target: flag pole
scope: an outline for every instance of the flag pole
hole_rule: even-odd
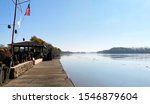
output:
[[[15,3],[14,17],[13,24],[12,36],[11,45],[11,55],[10,66],[8,70],[7,79],[9,79],[11,67],[12,67],[13,63],[14,49],[14,35],[15,31],[16,19],[17,8],[18,0],[16,0]]]

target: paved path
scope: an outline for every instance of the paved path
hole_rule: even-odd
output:
[[[12,80],[5,85],[3,86],[10,87],[74,87],[74,86],[72,82],[68,77],[64,70],[63,69],[63,68],[59,60],[57,59],[55,59],[51,61],[45,61],[40,63],[36,65],[32,68],[26,72],[22,75],[17,78]]]

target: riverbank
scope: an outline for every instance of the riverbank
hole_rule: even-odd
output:
[[[74,87],[74,85],[70,78],[69,79],[66,73],[63,68],[63,67],[60,62],[59,59],[55,59],[51,61],[44,61],[34,66],[34,67],[27,71],[22,75],[17,78],[10,81],[6,84],[3,86],[8,87]]]

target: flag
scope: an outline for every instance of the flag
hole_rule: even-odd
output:
[[[30,16],[30,5],[29,3],[25,13],[25,16]]]
[[[22,18],[19,18],[21,19],[17,22],[18,26],[18,30],[21,26]]]

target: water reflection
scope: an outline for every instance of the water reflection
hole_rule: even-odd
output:
[[[99,54],[102,55],[104,57],[108,57],[114,60],[150,60],[150,54]]]
[[[61,57],[61,61],[63,66],[67,73],[69,75],[76,86],[87,87],[91,86],[92,87],[122,87],[120,86],[127,87],[138,87],[142,86],[145,87],[149,86],[150,88],[150,55],[148,54],[71,54],[73,55],[66,56],[66,55]]]

